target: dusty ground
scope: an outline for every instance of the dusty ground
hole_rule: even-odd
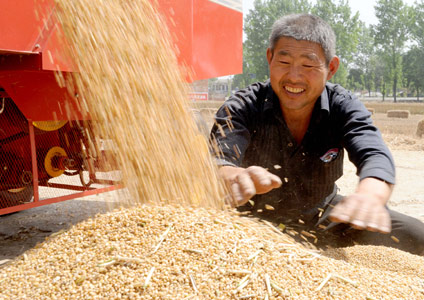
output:
[[[424,175],[424,151],[400,150],[392,150],[397,170],[397,183],[388,206],[393,210],[413,216],[423,221],[424,221],[424,185],[422,179]],[[344,176],[337,182],[343,196],[354,191],[357,181],[355,166],[346,159],[344,172]]]
[[[10,259],[16,257],[44,240],[47,236],[68,228],[73,224],[80,222],[97,214],[107,212],[110,203],[123,196],[121,192],[114,191],[107,193],[67,201],[31,209],[13,214],[0,217],[0,265]],[[424,221],[424,139],[414,137],[417,123],[423,116],[413,116],[408,120],[399,120],[387,119],[384,114],[378,114],[374,116],[375,124],[381,128],[384,137],[393,153],[397,169],[397,178],[398,182],[390,203],[391,208],[418,218]],[[338,182],[342,194],[347,194],[355,188],[357,181],[354,166],[347,161],[345,165],[345,174]]]
[[[389,207],[394,210],[413,216],[424,221],[424,184],[423,180],[424,170],[424,138],[419,138],[415,135],[418,122],[423,119],[423,115],[410,115],[409,119],[388,118],[382,113],[373,115],[374,124],[381,130],[384,139],[391,150],[395,161],[397,176],[397,182],[393,194],[389,203]],[[356,170],[353,165],[346,159],[344,171],[344,175],[338,182],[342,194],[346,194],[353,191],[356,185],[357,181],[355,174]]]

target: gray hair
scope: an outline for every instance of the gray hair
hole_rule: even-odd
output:
[[[323,49],[325,55],[327,66],[335,55],[336,41],[336,37],[334,32],[330,25],[322,19],[316,16],[308,14],[290,14],[292,15],[287,15],[280,18],[273,24],[269,40],[269,46],[272,52],[280,37],[290,37],[299,40],[303,40],[318,43]]]

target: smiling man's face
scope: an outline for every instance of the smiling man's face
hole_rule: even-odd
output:
[[[268,49],[267,55],[270,71],[270,79],[273,90],[278,95],[283,112],[287,113],[293,111],[311,110],[324,89],[326,81],[334,75],[337,70],[339,61],[337,57],[334,57],[327,66],[323,49],[319,44],[308,41],[299,41],[293,38],[283,37],[276,43],[274,50]]]

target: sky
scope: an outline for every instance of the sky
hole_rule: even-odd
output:
[[[367,24],[376,24],[377,20],[374,14],[374,7],[377,0],[348,0],[351,7],[352,13],[359,11],[360,15],[360,19]],[[253,4],[254,0],[243,0],[243,12],[245,16],[251,8],[253,10]],[[403,0],[404,3],[411,5],[416,1],[414,0]],[[311,2],[315,4],[316,0],[313,0]]]

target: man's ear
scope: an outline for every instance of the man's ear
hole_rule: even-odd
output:
[[[329,71],[327,78],[327,80],[330,80],[334,75],[337,71],[339,67],[339,58],[336,56],[334,56],[330,62],[328,67]]]
[[[267,54],[266,52],[267,56],[267,60],[269,65],[270,65],[273,57],[273,50],[272,50],[269,48],[267,48]]]

